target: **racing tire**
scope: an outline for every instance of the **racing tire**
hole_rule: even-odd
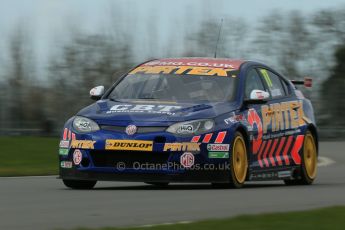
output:
[[[233,140],[231,146],[232,146],[232,150],[230,158],[230,174],[229,183],[211,183],[214,188],[242,188],[247,177],[248,171],[248,159],[247,148],[245,140],[243,136],[240,132],[236,132]]]
[[[153,185],[159,187],[167,187],[169,184],[169,182],[144,182],[149,185]]]
[[[219,189],[220,188],[242,188],[247,177],[248,171],[248,158],[246,141],[244,140],[243,136],[240,132],[236,132],[233,140],[231,144],[232,148],[232,149],[229,161],[230,165],[230,171],[229,169],[230,174],[229,183],[212,183],[212,187]]]
[[[284,180],[285,185],[311,185],[315,179],[316,178],[317,170],[317,157],[318,157],[316,145],[314,137],[310,131],[307,131],[305,135],[304,140],[302,151],[301,162],[301,167],[298,174],[297,173],[296,179],[290,180]]]
[[[80,180],[63,180],[64,185],[67,187],[74,189],[81,189],[79,190],[86,189],[92,189],[96,185],[97,181]]]
[[[241,188],[244,184],[245,181],[248,173],[248,161],[247,148],[245,140],[243,136],[240,132],[236,132],[231,147],[232,145],[232,152],[230,160],[230,187],[237,188]]]

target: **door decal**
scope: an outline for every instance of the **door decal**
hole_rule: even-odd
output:
[[[295,134],[300,133],[300,129],[294,130],[284,130],[296,127],[306,124],[300,120],[303,114],[301,102],[293,101],[291,102],[283,102],[277,107],[278,103],[270,106],[264,104],[261,108],[263,113],[270,111],[270,114],[265,114],[265,125],[263,125],[262,120],[255,109],[249,109],[248,114],[248,121],[249,127],[255,132],[251,137],[253,155],[256,155],[258,163],[261,168],[276,166],[291,165],[290,159],[297,165],[301,164],[300,150],[302,148],[304,137],[303,135],[298,135],[295,139]],[[273,128],[273,134],[269,133],[267,128],[270,124]]]

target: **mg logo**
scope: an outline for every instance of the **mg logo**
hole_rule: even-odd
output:
[[[73,154],[73,161],[75,165],[79,165],[81,163],[82,159],[82,154],[80,150],[76,149]]]
[[[125,130],[126,134],[128,135],[132,135],[136,133],[137,131],[137,127],[134,125],[128,125]]]
[[[191,168],[194,164],[194,160],[195,162],[194,156],[193,154],[189,152],[185,152],[182,156],[181,154],[180,160],[180,164],[185,168]]]

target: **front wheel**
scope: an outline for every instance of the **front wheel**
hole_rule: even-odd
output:
[[[247,147],[243,136],[240,132],[236,132],[232,144],[232,153],[230,159],[230,179],[229,183],[230,187],[237,188],[241,188],[243,185],[246,179],[248,171]]]
[[[284,180],[285,184],[288,185],[308,185],[312,184],[316,177],[317,171],[317,150],[315,141],[314,137],[309,130],[305,135],[303,146],[301,167],[300,172],[297,179],[291,180]]]
[[[64,185],[67,187],[74,189],[91,189],[96,185],[97,181],[78,180],[63,180]]]

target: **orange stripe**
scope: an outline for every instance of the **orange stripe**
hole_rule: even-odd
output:
[[[269,150],[271,146],[272,140],[269,140],[264,153],[263,158],[264,162],[267,168],[268,166],[269,168],[269,163],[267,159],[268,150]]]
[[[72,139],[71,138],[71,132],[72,131],[68,130],[68,140]]]
[[[263,151],[264,146],[265,146],[263,142],[261,146],[260,144],[260,147],[258,151],[259,154],[262,150]],[[265,142],[265,141],[264,140],[264,142]]]
[[[227,132],[225,131],[221,132],[219,132],[215,141],[215,143],[223,143],[225,137]]]
[[[285,164],[288,165],[290,164],[288,155],[287,154],[292,142],[293,138],[293,136],[289,136],[288,139],[288,140],[283,153],[283,159],[285,160]]]
[[[192,142],[198,142],[200,138],[200,136],[194,136],[191,141]]]
[[[209,134],[206,134],[202,142],[205,143],[209,143],[210,139],[211,141],[212,133]]]
[[[292,158],[295,163],[295,164],[300,165],[301,163],[301,158],[299,154],[299,152],[301,148],[303,143],[304,137],[303,135],[298,135],[296,139],[295,143],[291,152],[291,154]]]
[[[63,134],[63,140],[67,140],[67,134],[68,130],[69,129],[65,128]]]
[[[282,160],[280,156],[280,153],[284,144],[286,138],[284,137],[282,137],[278,148],[276,152],[276,157],[279,165],[281,166],[282,164]]]
[[[72,131],[72,140],[75,140],[76,138],[75,132],[74,134]]]
[[[269,155],[270,156],[269,158],[272,165],[272,166],[276,166],[275,161],[273,154],[278,141],[278,139],[275,139]]]
[[[263,141],[263,142],[259,151],[258,158],[258,160],[260,167],[264,167],[262,161],[262,157],[263,149],[265,148],[266,142],[267,141]]]

